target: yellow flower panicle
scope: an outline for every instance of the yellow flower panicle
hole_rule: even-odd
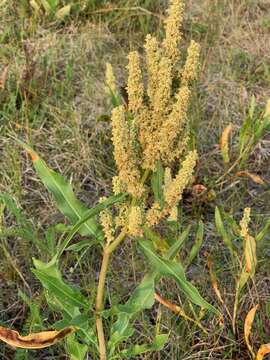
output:
[[[142,237],[143,236],[143,232],[142,228],[143,220],[142,212],[139,206],[132,206],[128,217],[128,229],[129,235],[138,237]]]
[[[165,120],[160,130],[160,137],[158,145],[162,158],[166,162],[171,159],[175,152],[172,146],[181,134],[183,136],[182,130],[185,129],[187,112],[190,93],[190,90],[185,86],[180,88],[178,93],[176,97],[176,101],[174,104],[171,112]]]
[[[137,51],[130,52],[128,59],[128,80],[127,89],[129,101],[128,109],[132,116],[131,120],[123,106],[119,106],[112,111],[112,138],[114,146],[114,155],[119,175],[113,179],[113,188],[115,195],[125,190],[137,199],[141,198],[145,190],[141,181],[141,169],[155,171],[158,159],[166,166],[171,166],[175,160],[181,161],[182,155],[186,152],[189,139],[189,129],[187,119],[187,113],[190,95],[189,84],[195,79],[199,58],[199,45],[192,40],[188,50],[188,54],[183,70],[179,72],[179,45],[182,36],[181,29],[184,7],[183,0],[170,0],[168,15],[165,21],[165,38],[161,44],[154,36],[147,35],[145,45],[147,80],[147,94],[146,94],[140,61],[140,57]],[[133,206],[131,210],[122,212],[115,221],[116,226],[127,226],[131,235],[138,236],[141,232],[141,225],[144,220],[152,226],[157,225],[164,217],[169,216],[169,220],[177,220],[177,206],[182,196],[183,190],[191,179],[193,170],[196,164],[197,154],[195,150],[188,154],[176,178],[172,179],[169,167],[165,172],[164,196],[165,204],[162,208],[159,203],[154,202],[143,218],[140,207]],[[115,83],[111,67],[108,67],[107,83]],[[173,89],[174,80],[178,80],[180,74],[182,80],[178,89]],[[115,84],[108,87],[116,89]]]
[[[163,218],[169,215],[169,220],[177,221],[178,214],[177,211],[177,206],[182,197],[183,192],[187,185],[192,180],[192,176],[196,163],[198,156],[196,151],[191,151],[186,157],[182,164],[182,166],[177,175],[175,179],[171,179],[169,173],[169,169],[165,175],[165,180],[166,184],[164,187],[164,193],[165,205],[163,209],[161,209],[159,204],[156,201],[146,213],[146,220],[148,225],[153,226],[157,225]]]
[[[171,169],[167,167],[165,168],[164,181],[164,192],[166,192],[170,185],[171,185],[172,181]],[[170,212],[168,219],[170,221],[177,221],[178,215],[178,210],[177,206],[178,205],[174,206]]]
[[[117,205],[118,213],[118,214],[115,218],[115,224],[116,228],[122,228],[126,226],[128,213],[128,206],[126,203],[122,203]]]
[[[120,178],[118,177],[120,176],[114,176],[112,180],[112,186],[114,195],[120,194],[121,192],[125,192],[126,189],[125,188],[124,184],[122,183]]]
[[[171,61],[166,57],[162,57],[160,61],[158,71],[155,75],[157,79],[157,86],[158,86],[157,90],[154,94],[152,101],[153,112],[157,115],[157,121],[155,121],[155,125],[159,127],[162,122],[162,116],[166,114],[169,110],[168,106],[171,98],[172,80],[172,68]]]
[[[189,129],[187,125],[187,123],[184,129],[183,128],[183,133],[179,138],[175,147],[171,151],[167,159],[168,162],[172,162],[176,160],[180,160],[180,159],[187,148],[188,143],[190,139]]]
[[[188,154],[182,164],[182,166],[177,175],[172,181],[167,188],[164,189],[164,197],[166,204],[166,208],[169,213],[178,203],[182,198],[183,191],[191,180],[198,156],[196,151],[192,151],[188,153]]]
[[[102,226],[105,235],[106,241],[107,239],[107,244],[111,243],[114,239],[114,235],[113,218],[111,213],[109,210],[105,210],[100,213],[100,222]]]
[[[244,210],[243,217],[240,222],[240,233],[243,238],[245,238],[250,235],[249,234],[248,226],[250,221],[250,213],[251,209],[249,208],[245,208]]]
[[[108,86],[109,90],[113,92],[115,95],[117,92],[116,79],[113,70],[112,65],[110,63],[106,63],[106,74],[105,72],[106,85]]]
[[[199,44],[192,40],[190,45],[188,49],[188,55],[182,73],[182,77],[181,79],[182,85],[187,85],[192,81],[196,79],[197,73],[198,63],[199,65],[200,46]]]
[[[142,74],[140,66],[140,62],[139,55],[137,51],[132,51],[134,52],[130,52],[128,57],[129,61],[127,68],[128,70],[128,82],[127,86],[128,100],[128,106],[129,110],[133,113],[137,113],[141,109],[143,105],[144,95],[144,86]]]
[[[153,104],[155,101],[155,94],[159,91],[158,87],[159,83],[157,73],[158,75],[159,69],[159,65],[161,57],[160,48],[160,46],[158,40],[150,35],[148,35],[147,34],[145,43],[146,61],[147,65],[148,83],[147,92],[151,103]]]
[[[165,50],[166,55],[175,63],[179,59],[179,44],[181,40],[181,33],[180,28],[182,24],[183,20],[184,6],[183,0],[171,0],[170,5],[168,11],[168,15],[165,21],[165,38],[163,42],[163,46]]]
[[[135,153],[133,147],[133,141],[131,132],[127,121],[125,115],[125,110],[123,106],[119,106],[114,108],[112,112],[112,139],[114,146],[114,158],[118,168],[120,181],[127,187],[127,191],[132,195],[137,198],[141,196],[144,190],[142,185],[140,182],[140,172],[137,161]]]
[[[153,226],[157,225],[163,217],[164,215],[159,204],[156,201],[148,211],[147,210],[146,217],[146,221],[148,225]]]

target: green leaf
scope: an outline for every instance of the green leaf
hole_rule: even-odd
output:
[[[67,251],[71,251],[78,252],[86,248],[90,248],[98,242],[94,239],[90,240],[89,239],[85,239],[85,240],[80,241],[74,244],[73,244],[66,248]]]
[[[152,245],[149,241],[141,240],[139,243],[142,250],[144,254],[149,260],[151,264],[155,269],[158,273],[164,276],[168,276],[173,277],[176,282],[178,286],[186,295],[192,302],[204,308],[209,310],[218,315],[220,315],[219,311],[206,301],[201,296],[196,288],[188,281],[186,279],[183,267],[180,264],[173,261],[162,258],[155,253]]]
[[[132,336],[134,331],[130,323],[135,314],[145,309],[149,309],[153,306],[154,302],[154,285],[157,274],[156,272],[151,272],[145,276],[138,287],[134,291],[128,301],[123,305],[117,305],[113,310],[117,315],[117,320],[112,326],[110,339],[108,343],[108,347],[110,356],[112,356],[114,352],[117,345]]]
[[[181,234],[179,237],[170,248],[165,256],[166,259],[174,259],[178,252],[181,248],[188,236],[190,232],[191,226],[189,225]]]
[[[164,177],[164,169],[160,160],[159,162],[158,160],[156,168],[157,167],[156,171],[152,173],[151,182],[152,188],[154,195],[155,201],[157,201],[160,205],[162,209],[164,205],[163,187]]]
[[[101,211],[115,204],[116,203],[122,202],[128,195],[127,193],[122,193],[124,194],[120,194],[112,196],[107,199],[101,203],[98,204],[86,212],[82,218],[72,227],[69,233],[66,238],[60,246],[56,256],[58,259],[70,242],[75,234],[77,233],[83,224],[96,215]]]
[[[70,356],[70,360],[84,360],[86,356],[88,348],[89,347],[85,344],[82,344],[77,341],[75,334],[71,334],[73,335],[67,337],[66,346],[66,351],[69,356]]]
[[[42,4],[47,14],[50,14],[54,12],[54,10],[55,10],[53,1],[47,0],[40,0],[40,1]]]
[[[156,250],[158,250],[162,253],[164,253],[168,251],[169,247],[169,245],[166,239],[165,238],[161,238],[159,234],[158,234],[148,227],[146,226],[143,227],[145,237],[152,241],[153,245],[154,245]]]
[[[41,331],[43,326],[43,322],[40,313],[40,304],[39,302],[35,300],[31,300],[27,295],[20,290],[19,289],[18,294],[27,306],[29,307],[31,316],[31,327],[32,331]]]
[[[195,242],[191,249],[191,250],[188,256],[187,260],[185,264],[185,267],[187,267],[191,264],[194,259],[198,254],[201,248],[203,240],[204,232],[204,223],[201,221],[200,220],[198,225]]]
[[[154,341],[151,345],[146,344],[144,345],[136,345],[122,351],[118,354],[121,358],[127,358],[135,356],[146,353],[152,351],[158,351],[162,350],[168,340],[169,335],[167,334],[159,334],[161,335],[157,335]]]
[[[38,260],[34,260],[34,264],[37,269],[32,269],[32,271],[42,284],[44,288],[48,290],[50,294],[54,296],[62,306],[65,310],[66,307],[74,307],[83,308],[87,310],[89,308],[89,304],[87,300],[79,291],[79,290],[67,284],[63,281],[60,273],[55,263],[51,262],[47,264],[45,264]]]
[[[259,242],[263,240],[267,234],[270,226],[270,217],[266,222],[264,226],[261,231],[257,234],[255,238],[256,242]]]
[[[37,173],[45,186],[52,194],[55,200],[60,211],[69,219],[72,224],[76,224],[80,220],[81,220],[87,211],[88,210],[84,204],[83,204],[76,198],[69,182],[68,182],[59,174],[49,168],[46,164],[31,147],[27,145],[20,142],[22,145],[28,152],[31,156],[33,161],[34,167]],[[92,219],[90,219],[83,224],[79,230],[81,235],[91,235],[100,239],[102,238],[102,234],[100,230],[100,227],[96,221]]]
[[[122,313],[118,314],[117,320],[113,325],[109,342],[108,343],[109,359],[113,354],[117,345],[126,340],[133,335],[134,331],[133,327],[130,324],[130,320],[131,316],[129,314],[125,313]]]
[[[38,233],[29,220],[25,216],[19,206],[13,198],[7,193],[2,193],[0,196],[0,204],[2,203],[16,219],[16,225],[19,225],[14,227],[14,236],[19,236],[26,240],[31,242],[36,245],[39,250],[46,251],[46,247],[42,241],[39,237]],[[1,229],[2,235],[4,235],[6,229]],[[13,229],[9,228],[8,229],[11,233]]]
[[[230,235],[226,232],[222,219],[222,218],[219,210],[217,206],[215,209],[215,221],[217,230],[219,234],[222,238],[224,243],[229,250],[232,256],[234,256],[234,249]]]

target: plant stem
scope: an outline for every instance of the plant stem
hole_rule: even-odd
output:
[[[110,255],[119,245],[124,239],[126,235],[126,230],[125,227],[122,231],[114,241],[108,246],[107,250]]]
[[[106,276],[109,264],[110,256],[113,252],[126,236],[126,231],[124,228],[115,240],[110,246],[106,245],[103,252],[103,256],[101,268],[99,276],[99,280],[98,284],[96,300],[96,310],[97,314],[96,321],[96,326],[98,338],[99,346],[99,350],[100,360],[107,360],[106,349],[106,344],[103,326],[102,316],[98,313],[104,309],[104,293]]]
[[[108,252],[106,246],[103,253],[102,267],[101,265],[101,267],[97,291],[96,304],[96,311],[98,312],[96,320],[96,326],[98,338],[99,346],[99,350],[100,360],[106,360],[107,356],[106,355],[106,346],[103,325],[102,318],[99,313],[103,310],[104,306],[104,301],[103,303],[104,295],[104,291],[106,275],[109,263],[110,253]]]
[[[117,237],[111,244],[107,244],[104,249],[102,263],[100,272],[99,277],[96,300],[96,313],[97,311],[96,320],[96,326],[99,345],[99,352],[100,360],[107,360],[106,349],[106,342],[104,333],[102,317],[100,313],[104,308],[104,292],[106,276],[109,264],[110,256],[116,249],[123,240],[124,240],[127,233],[127,229],[123,228],[119,235]],[[150,171],[146,169],[142,177],[141,181],[142,185],[146,180],[150,172]],[[131,206],[136,203],[136,198],[132,198]]]

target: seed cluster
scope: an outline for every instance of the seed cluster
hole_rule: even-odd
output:
[[[177,220],[177,206],[182,197],[183,191],[190,181],[197,161],[197,151],[187,151],[189,141],[188,110],[191,91],[190,84],[196,77],[199,59],[199,46],[195,41],[191,41],[184,66],[180,68],[179,61],[180,51],[179,46],[182,37],[181,30],[184,7],[183,0],[171,0],[165,24],[165,39],[160,42],[155,36],[147,35],[144,46],[145,56],[140,56],[137,51],[130,52],[128,56],[128,79],[127,86],[128,102],[127,106],[121,105],[115,107],[112,112],[112,139],[114,147],[114,156],[118,171],[118,175],[113,180],[113,190],[115,194],[125,191],[131,194],[134,200],[131,207],[126,213],[125,225],[130,235],[141,236],[143,223],[153,226],[158,224],[163,218],[168,216],[170,220]],[[157,163],[161,163],[166,169],[163,184],[163,192],[164,204],[156,200],[149,201],[149,184],[144,184],[143,173],[153,174],[157,169]],[[115,85],[115,79],[111,67],[107,66],[106,76],[108,86],[116,92]],[[171,174],[171,169],[176,167],[179,163],[181,168],[174,179]],[[140,60],[145,58],[145,64]]]

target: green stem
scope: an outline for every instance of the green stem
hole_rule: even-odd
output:
[[[126,231],[127,230],[123,229],[114,242],[110,246],[106,246],[104,249],[102,263],[100,272],[99,277],[96,300],[96,310],[97,314],[96,319],[96,325],[97,333],[98,337],[99,347],[100,360],[107,360],[106,349],[106,344],[103,326],[102,316],[101,318],[100,313],[104,308],[104,293],[106,277],[108,269],[110,257],[112,253],[117,247],[124,239],[126,235]]]
[[[96,309],[97,313],[96,322],[97,336],[98,334],[99,350],[100,360],[105,360],[107,359],[106,352],[106,345],[103,326],[102,318],[99,313],[100,312],[104,309],[104,292],[106,276],[108,268],[110,255],[106,248],[104,250],[102,264],[99,277],[99,281],[98,285],[96,301]]]
[[[100,360],[107,360],[106,347],[106,342],[104,332],[102,317],[100,313],[104,308],[104,293],[106,277],[109,265],[110,256],[116,249],[125,238],[127,234],[127,229],[123,228],[121,232],[118,236],[110,245],[106,245],[103,252],[103,256],[101,268],[99,276],[99,280],[98,284],[96,300],[96,313],[97,311],[96,320],[96,326],[99,345],[99,352]],[[144,184],[151,170],[146,169],[141,179],[141,183]],[[133,197],[131,201],[131,206],[135,206],[137,199]]]

